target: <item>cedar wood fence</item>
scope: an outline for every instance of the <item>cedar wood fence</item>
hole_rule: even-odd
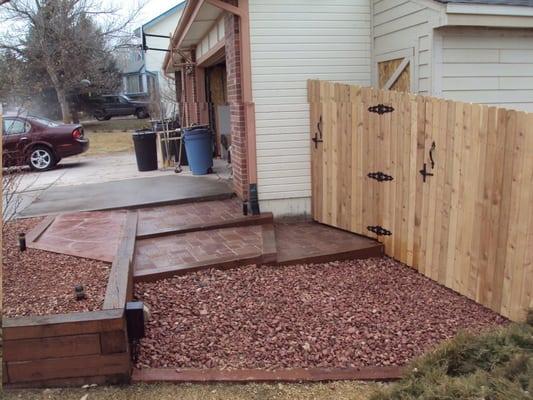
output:
[[[312,216],[319,222],[375,238],[384,243],[386,254],[414,268],[428,277],[514,320],[523,320],[528,309],[533,307],[533,114],[476,104],[470,104],[391,91],[320,81],[308,81],[308,96],[310,111],[312,176]]]

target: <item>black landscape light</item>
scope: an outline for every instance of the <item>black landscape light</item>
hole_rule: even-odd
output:
[[[125,315],[126,313],[127,328],[128,336],[130,340],[135,341],[144,337],[145,336],[144,323],[144,307],[143,302],[139,301],[132,301],[128,303],[127,301]]]
[[[21,252],[25,251],[27,248],[26,244],[26,240],[25,233],[20,233],[18,238],[19,242],[19,248]]]
[[[86,298],[86,294],[83,286],[81,285],[76,285],[75,288],[74,293],[75,291],[75,299],[79,301],[82,300],[83,300]]]

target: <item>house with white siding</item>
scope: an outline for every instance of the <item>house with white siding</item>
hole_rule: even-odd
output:
[[[235,192],[252,212],[271,211],[276,215],[309,213],[311,192],[309,106],[307,100],[307,79],[320,79],[399,90],[533,111],[533,0],[215,0],[188,0],[173,36],[164,64],[165,73],[174,77],[184,125],[197,123],[210,125],[217,136],[215,153],[230,152]]]
[[[184,0],[142,25],[137,31],[140,37],[144,37],[143,41],[144,49],[144,65],[146,73],[154,77],[155,98],[159,101],[161,106],[163,115],[169,116],[176,112],[176,94],[173,80],[165,75],[162,67],[166,49],[168,48],[169,42],[169,38],[174,31],[178,23],[185,4]]]
[[[379,86],[380,64],[398,60],[406,60],[410,78],[407,91],[475,103],[481,103],[533,112],[533,0],[527,0],[430,0],[380,0],[373,3],[372,20],[373,55],[373,84]]]

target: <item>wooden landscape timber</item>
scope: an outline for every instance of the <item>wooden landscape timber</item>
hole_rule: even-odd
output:
[[[308,83],[312,164],[312,214],[316,221],[377,239],[384,244],[386,254],[410,266],[434,280],[515,321],[525,320],[527,309],[533,307],[533,114],[476,104],[469,104],[399,92],[312,80]]]
[[[260,382],[318,382],[339,380],[382,381],[388,381],[400,379],[406,370],[402,367],[390,366],[382,367],[338,368],[301,368],[270,370],[254,369],[225,370],[217,369],[202,369],[148,368],[134,370],[132,378],[133,382],[152,383],[203,383],[212,382],[235,383]]]
[[[98,311],[39,316],[3,318],[3,383],[8,387],[16,388],[25,387],[78,386],[85,384],[109,384],[126,383],[130,381],[132,367],[131,356],[124,309],[127,301],[131,300],[133,289],[132,263],[137,227],[137,212],[128,211],[124,230],[120,240],[116,257],[112,264],[102,311]],[[44,220],[37,231],[43,232],[52,222],[53,218]]]

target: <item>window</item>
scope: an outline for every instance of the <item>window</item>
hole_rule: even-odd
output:
[[[114,104],[119,103],[119,98],[116,96],[106,96],[105,99],[105,103],[110,104]]]
[[[9,135],[22,134],[28,132],[30,128],[29,124],[24,121],[19,119],[5,118],[3,121],[3,131],[5,135]]]
[[[138,75],[130,75],[126,77],[127,82],[126,87],[126,89],[128,93],[138,93],[142,90],[140,90],[141,84],[140,85],[141,77]]]

